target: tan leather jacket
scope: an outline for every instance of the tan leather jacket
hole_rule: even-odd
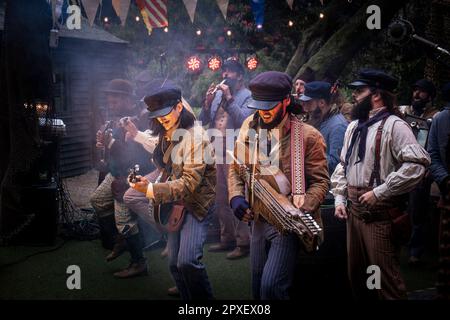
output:
[[[317,222],[321,222],[320,216],[318,209],[326,194],[329,188],[329,177],[326,156],[326,148],[324,140],[320,132],[310,125],[304,124],[305,165],[305,172],[306,190],[305,201],[301,209],[312,213]],[[280,155],[279,168],[291,182],[290,126],[289,115],[278,126],[280,137]],[[228,184],[230,201],[234,196],[245,196],[245,187],[244,182],[239,175],[238,166],[235,164],[230,167]],[[249,149],[249,138],[248,134],[249,128],[257,129],[257,125],[258,113],[247,118],[242,125],[238,139],[236,143],[236,151],[238,143],[244,143],[246,148]],[[254,208],[262,206],[256,198]]]
[[[194,126],[183,134],[180,142],[178,142],[170,153],[172,157],[172,177],[170,181],[163,183],[157,183],[153,185],[153,193],[156,205],[171,202],[182,200],[186,208],[201,221],[206,215],[215,198],[216,173],[214,159],[213,149],[202,127],[198,126]],[[203,134],[200,137],[194,133],[194,129],[198,133]]]

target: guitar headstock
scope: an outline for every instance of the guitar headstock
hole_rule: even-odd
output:
[[[129,169],[129,173],[128,180],[130,183],[136,183],[140,181],[141,180],[137,177],[139,174],[139,169],[140,169],[138,164],[136,164],[133,168]]]

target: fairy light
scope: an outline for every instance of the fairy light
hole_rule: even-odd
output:
[[[169,31],[168,27],[165,27],[164,29],[164,33],[165,31],[166,33]]]
[[[201,36],[202,32],[199,28],[196,32],[197,36]]]
[[[231,29],[230,31],[229,29],[226,34],[227,34],[227,36],[231,37],[232,33]]]
[[[139,22],[140,21],[140,17],[138,16],[136,16],[135,19],[136,22]]]
[[[323,15],[325,14],[321,12],[319,15],[320,19],[323,19],[325,15]]]
[[[289,20],[288,25],[290,27],[292,27],[294,24],[295,23],[291,20]]]
[[[107,23],[108,23],[109,19],[108,17],[104,17],[104,22]]]

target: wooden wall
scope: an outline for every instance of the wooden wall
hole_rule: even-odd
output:
[[[102,90],[112,78],[123,78],[125,73],[126,44],[87,40],[64,38],[60,40],[58,48],[52,50],[55,80],[54,92],[57,117],[63,119],[66,125],[67,134],[62,141],[60,153],[60,160],[61,176],[66,177],[83,174],[95,166],[96,159],[95,138],[95,133],[98,129],[100,121],[99,116],[99,108],[104,105],[104,96]]]

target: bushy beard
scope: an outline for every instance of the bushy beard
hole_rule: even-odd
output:
[[[322,121],[322,113],[319,107],[316,107],[313,111],[309,113],[308,124],[312,125],[313,126],[317,129],[319,128]]]
[[[284,115],[283,109],[280,109],[273,120],[269,123],[265,123],[261,117],[260,121],[260,125],[261,129],[270,130],[276,127],[280,124],[283,119]]]
[[[412,102],[412,106],[415,113],[418,115],[422,114],[422,113],[426,106],[427,102],[427,100],[421,99],[417,99]]]
[[[369,114],[372,108],[371,99],[372,95],[369,95],[363,99],[360,103],[357,103],[353,106],[351,115],[353,120],[356,120],[365,121],[369,118]]]

